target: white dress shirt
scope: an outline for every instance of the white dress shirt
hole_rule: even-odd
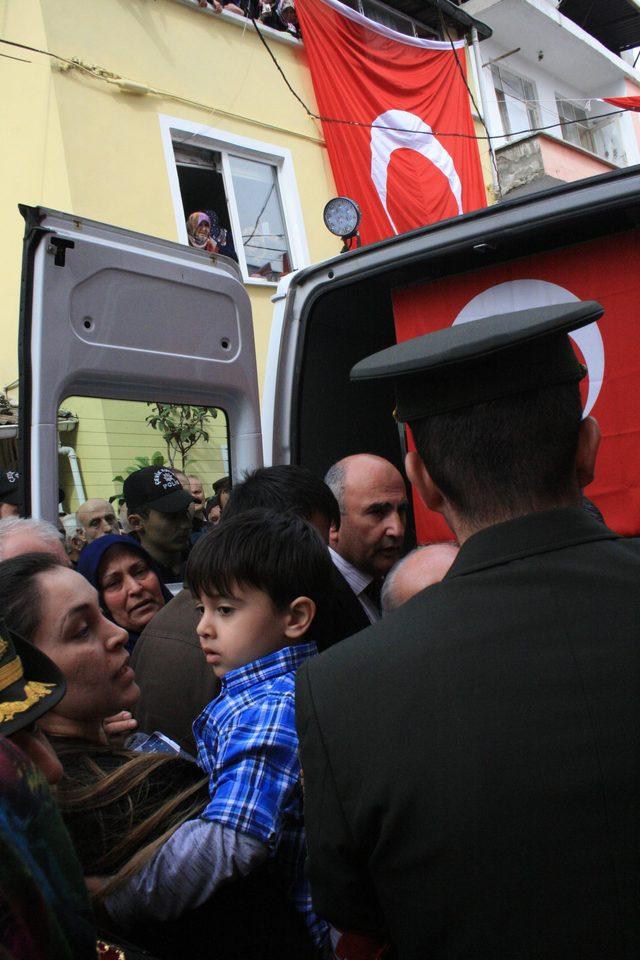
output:
[[[335,566],[345,579],[353,591],[371,623],[375,623],[381,618],[379,613],[374,604],[364,591],[365,591],[373,580],[372,576],[364,573],[350,563],[330,547],[329,548],[331,558]]]

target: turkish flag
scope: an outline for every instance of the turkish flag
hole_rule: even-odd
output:
[[[626,110],[640,111],[640,96],[630,96],[626,97],[602,98],[603,101]]]
[[[638,349],[637,278],[640,274],[640,231],[635,230],[590,241],[396,291],[394,295],[394,318],[399,342],[451,325],[498,313],[578,300],[597,300],[605,307],[602,319],[570,335],[579,359],[587,366],[588,374],[581,384],[584,412],[597,418],[602,434],[594,481],[584,492],[601,510],[609,526],[620,534],[640,535],[640,353]],[[452,535],[442,518],[414,500],[419,543],[452,539]]]
[[[487,205],[486,196],[466,81],[465,42],[431,41],[404,35],[365,18],[337,0],[295,0],[337,190],[355,200],[363,211],[360,231],[363,242],[372,242]]]

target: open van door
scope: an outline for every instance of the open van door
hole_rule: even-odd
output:
[[[19,347],[20,382],[19,437],[24,493],[23,514],[55,520],[58,512],[58,411],[65,398],[76,397],[202,406],[225,412],[229,451],[225,462],[233,476],[261,465],[262,455],[256,363],[250,302],[234,262],[179,245],[50,210],[20,206],[26,225],[24,244]]]

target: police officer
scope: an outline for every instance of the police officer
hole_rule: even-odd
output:
[[[20,474],[17,470],[10,469],[5,471],[0,471],[0,519],[19,516],[19,508],[22,490]]]
[[[462,547],[448,574],[387,618],[305,664],[298,673],[297,709],[303,771],[310,878],[316,911],[339,928],[369,934],[403,960],[603,960],[640,957],[638,825],[640,714],[640,542],[621,539],[580,507],[580,489],[592,480],[599,435],[596,422],[582,417],[578,382],[584,374],[566,334],[602,316],[598,303],[575,303],[485,318],[395,346],[356,365],[351,379],[392,378],[396,381],[398,419],[411,425],[418,452],[407,454],[407,474],[426,505],[444,515]]]

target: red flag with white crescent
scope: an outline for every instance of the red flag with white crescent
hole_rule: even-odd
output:
[[[584,492],[600,508],[608,525],[621,535],[640,535],[640,356],[638,351],[637,278],[640,271],[640,230],[630,230],[623,233],[552,250],[395,291],[394,314],[398,340],[404,340],[451,325],[468,322],[493,314],[579,300],[597,299],[606,311],[600,320],[570,334],[575,351],[589,372],[581,384],[584,413],[598,420],[602,434],[594,481]],[[453,538],[443,519],[415,501],[419,543]]]
[[[363,242],[372,242],[487,205],[486,196],[467,87],[464,41],[440,42],[404,35],[364,17],[337,0],[295,0],[331,165],[339,194],[353,198],[363,211],[360,231]]]

